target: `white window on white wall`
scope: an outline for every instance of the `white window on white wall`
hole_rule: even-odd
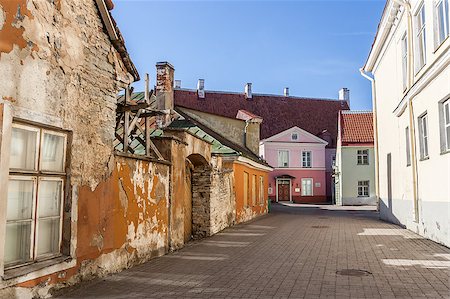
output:
[[[445,39],[449,36],[449,26],[450,20],[449,15],[450,11],[449,4],[449,0],[435,0],[435,29],[436,41],[435,46],[437,47],[442,44]]]
[[[418,120],[419,127],[420,155],[420,159],[424,159],[429,157],[428,148],[428,121],[427,114],[423,114],[425,115],[420,116]]]
[[[450,151],[450,99],[447,99],[447,100],[443,102],[440,108],[441,108],[441,126],[440,124],[441,130],[441,152],[446,152]]]
[[[407,34],[405,33],[402,38],[401,42],[402,56],[402,73],[403,87],[404,91],[407,87],[408,77],[408,49]]]
[[[426,63],[426,42],[425,19],[425,5],[422,3],[420,8],[414,18],[415,22],[415,45],[416,52],[415,50],[416,72],[418,72]]]
[[[405,130],[405,141],[406,159],[406,165],[409,166],[411,165],[411,160],[410,143],[410,138],[409,127],[406,127]]]
[[[278,167],[286,168],[289,167],[289,151],[285,150],[279,150],[278,153]]]
[[[313,179],[311,178],[304,178],[301,180],[302,186],[301,195],[304,196],[312,196],[313,194]]]
[[[59,255],[62,237],[62,210],[64,194],[64,184],[66,177],[65,165],[67,137],[65,133],[42,129],[38,127],[18,124],[13,124],[10,157],[10,174],[7,199],[5,252],[4,261],[7,268]]]
[[[367,180],[363,181],[358,181],[358,197],[368,197],[369,195],[369,181]]]
[[[311,168],[312,166],[312,152],[310,151],[303,151],[302,154],[302,167],[305,168]]]
[[[368,165],[369,163],[369,152],[366,148],[365,150],[357,150],[357,164],[360,165]]]

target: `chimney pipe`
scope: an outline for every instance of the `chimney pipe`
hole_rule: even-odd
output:
[[[245,86],[245,95],[247,99],[252,99],[252,83],[247,83]]]
[[[350,107],[350,90],[347,88],[343,88],[339,90],[339,100],[346,101],[349,107]]]
[[[181,88],[181,80],[175,80],[175,84],[174,88],[178,89]]]
[[[204,85],[205,81],[204,79],[200,79],[198,80],[197,89],[198,97],[201,98],[205,98],[205,92]]]
[[[285,87],[284,90],[284,95],[285,97],[289,97],[289,87]]]

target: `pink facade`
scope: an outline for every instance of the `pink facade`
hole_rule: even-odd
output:
[[[294,127],[283,132],[266,139],[261,142],[260,153],[264,158],[274,169],[269,175],[269,197],[274,201],[290,200],[296,202],[325,202],[327,199],[327,187],[329,188],[327,172],[327,160],[330,160],[330,166],[333,153],[326,151],[325,147],[327,142],[297,127]]]

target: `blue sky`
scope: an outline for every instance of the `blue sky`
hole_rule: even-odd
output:
[[[206,90],[243,91],[245,83],[252,81],[254,93],[282,94],[284,87],[289,87],[291,95],[308,97],[337,98],[339,89],[346,86],[351,92],[351,109],[356,110],[371,110],[371,94],[369,82],[359,74],[359,68],[363,66],[369,52],[384,5],[384,0],[330,1],[186,1],[114,0],[115,7],[112,13],[120,28],[133,61],[142,77],[146,72],[150,74],[151,84],[155,84],[155,63],[159,61],[170,61],[175,67],[175,79],[182,80],[183,88],[195,88],[198,78],[204,78]],[[138,90],[143,88],[143,81],[134,85]]]

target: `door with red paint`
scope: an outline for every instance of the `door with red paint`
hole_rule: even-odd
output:
[[[290,180],[279,180],[278,183],[278,201],[290,201]]]

